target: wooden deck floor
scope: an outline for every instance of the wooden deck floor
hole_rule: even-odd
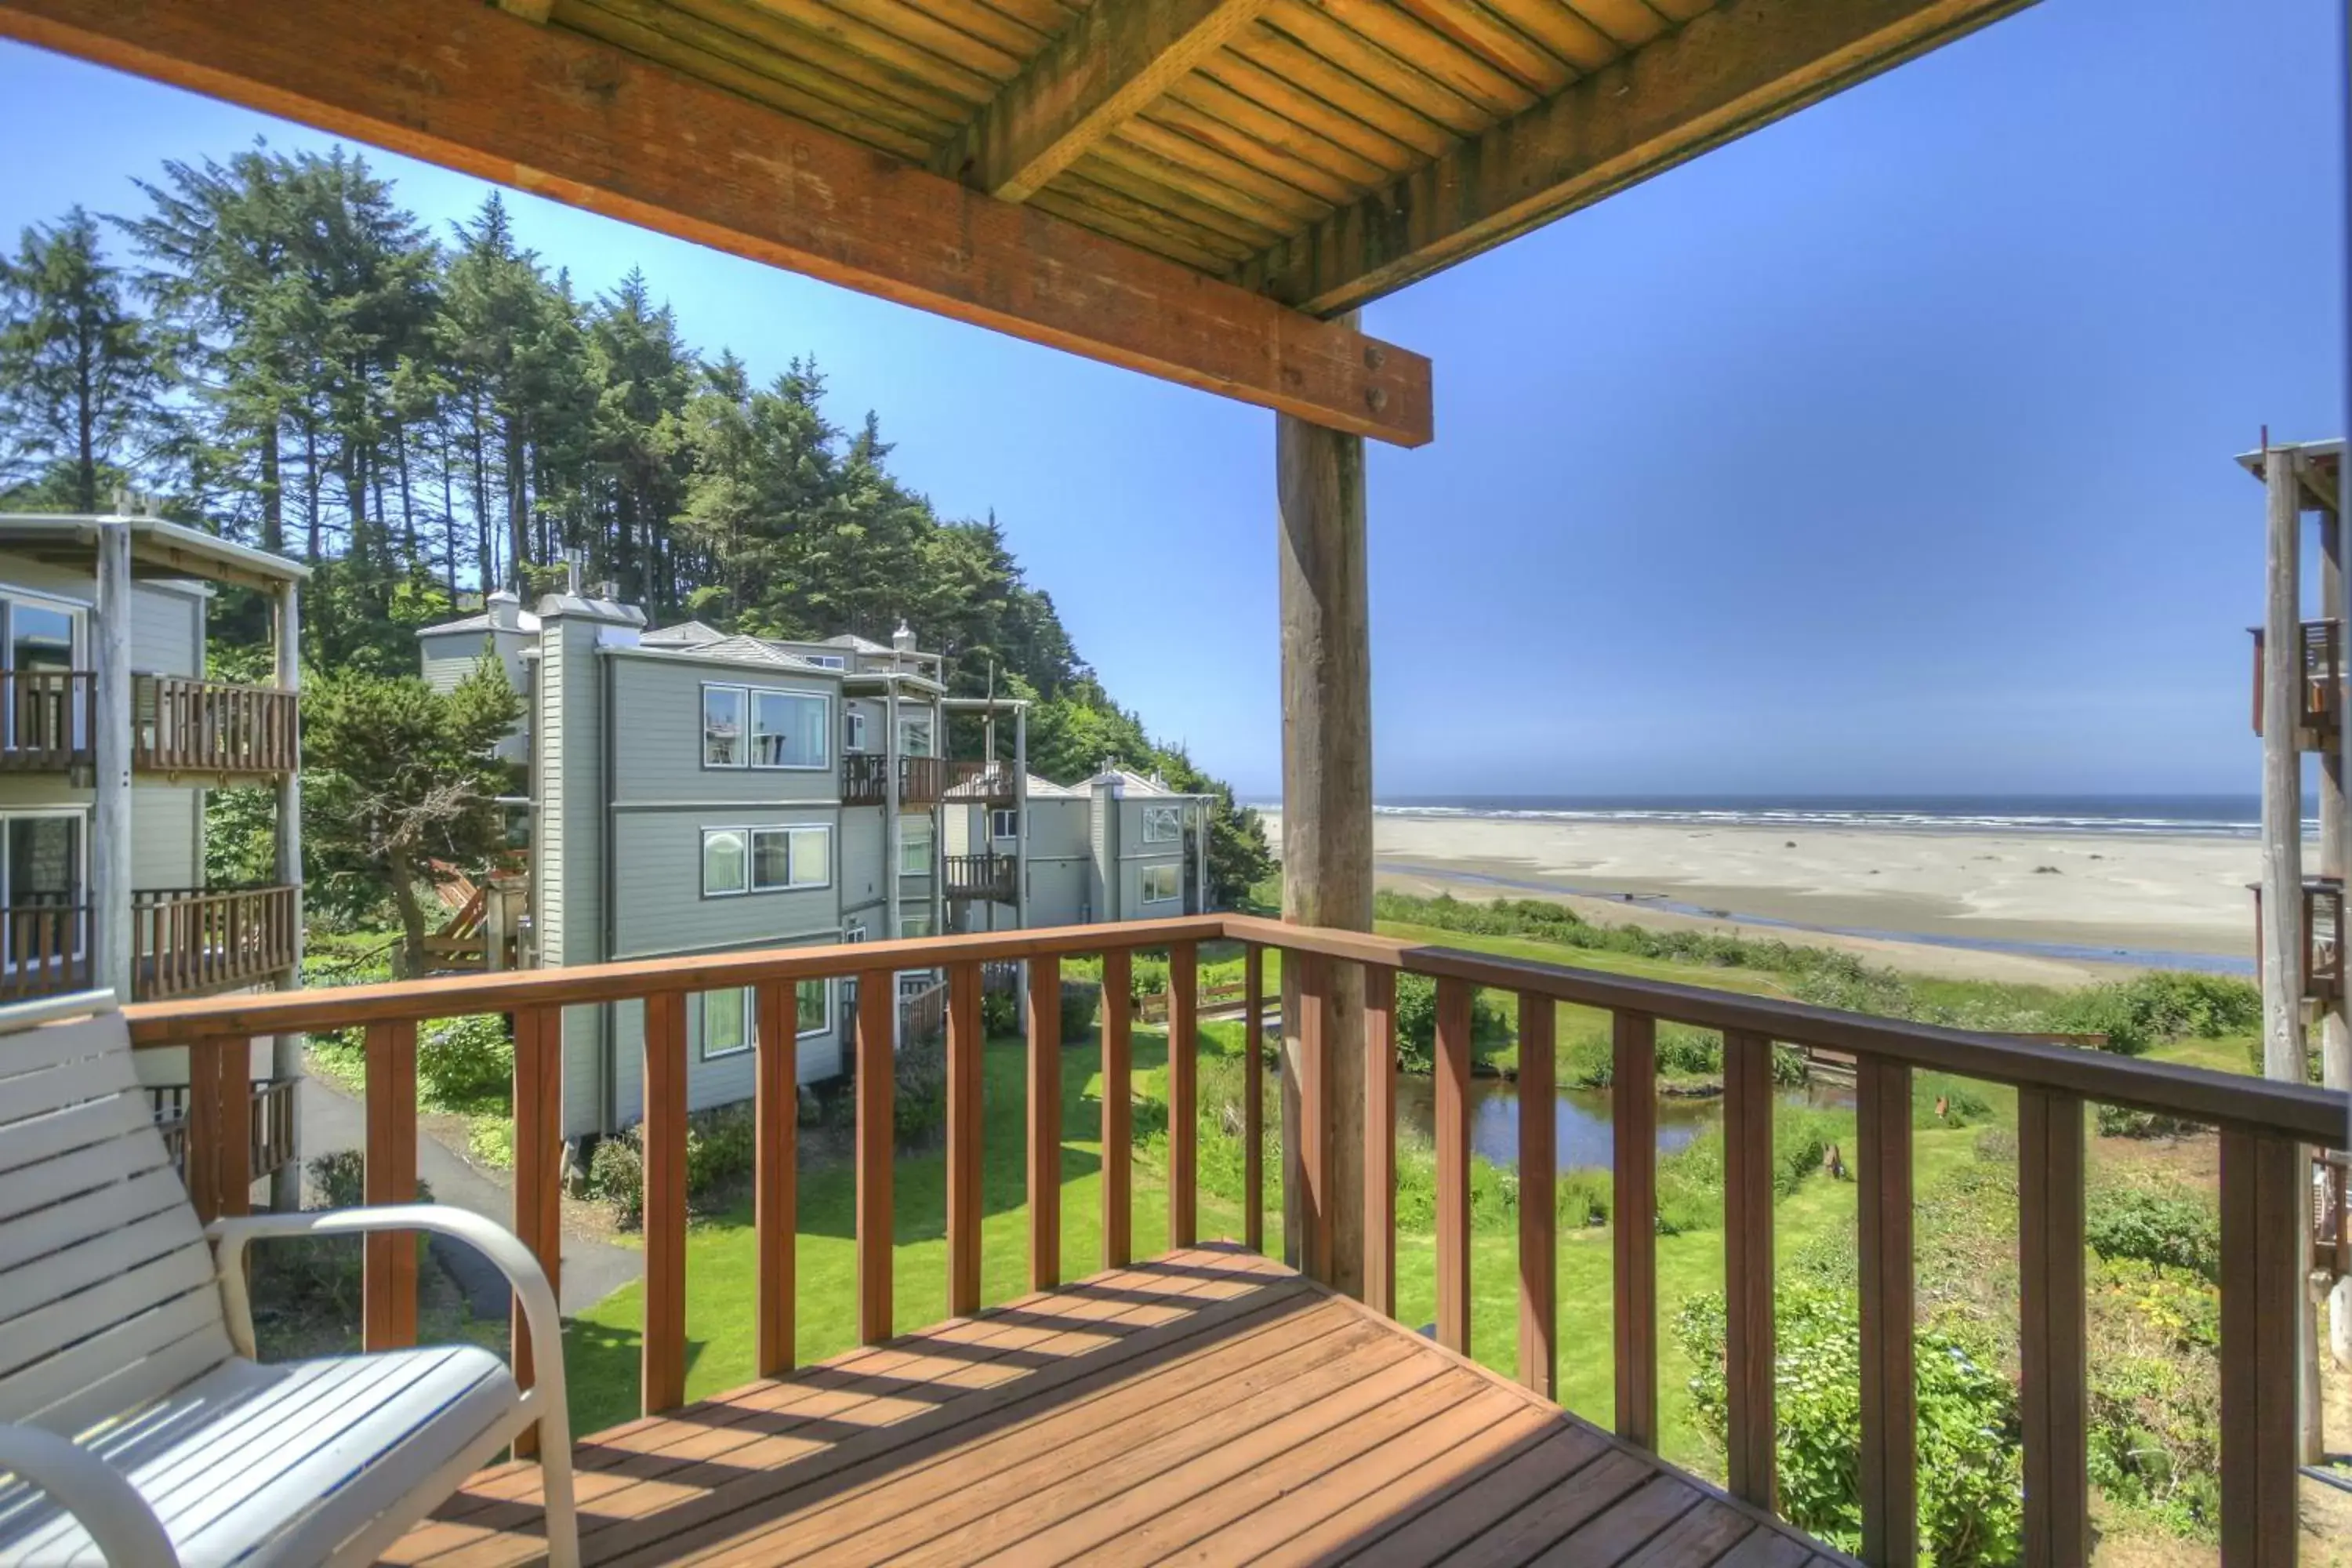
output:
[[[1826,1568],[1844,1561],[1408,1331],[1251,1254],[1210,1247],[1119,1269],[578,1442],[583,1555],[589,1563],[878,1563],[1250,1562]],[[396,1547],[391,1561],[457,1568],[531,1562],[542,1554],[534,1466],[490,1469]]]

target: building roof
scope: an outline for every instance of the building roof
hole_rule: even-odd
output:
[[[70,552],[76,556],[95,550],[100,528],[116,524],[127,529],[131,540],[133,574],[144,577],[177,577],[260,585],[307,581],[310,568],[284,557],[160,518],[116,514],[24,513],[0,515],[0,548]]]
[[[863,653],[891,654],[898,651],[889,646],[853,634],[843,634],[817,640],[816,646],[842,647]]]
[[[650,646],[679,646],[698,647],[725,640],[730,636],[696,618],[668,626],[653,629],[643,634],[641,643]]]
[[[469,632],[488,632],[498,628],[488,612],[484,611],[451,621],[418,628],[415,635],[421,637]],[[534,636],[541,630],[541,618],[531,611],[517,611],[517,626],[506,629]]]
[[[1156,776],[1148,778],[1125,768],[1113,767],[1104,770],[1087,781],[1088,787],[1108,784],[1118,793],[1125,795],[1181,799],[1202,799],[1207,795],[1174,790]]]

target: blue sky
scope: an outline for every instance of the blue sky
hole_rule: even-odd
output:
[[[2262,495],[2230,460],[2265,424],[2288,439],[2340,433],[2345,424],[2344,37],[2331,0],[2053,0],[1368,310],[1367,329],[1434,358],[1438,440],[1416,453],[1374,447],[1369,468],[1377,788],[1382,794],[2252,791],[2259,756],[2247,730],[2248,624],[2260,614]],[[900,473],[951,516],[993,510],[1114,693],[1249,795],[1279,789],[1271,416],[518,195],[523,238],[593,289],[642,265],[697,343],[732,346],[763,376],[812,352],[830,374],[837,419],[878,408]],[[15,155],[0,165],[0,235],[79,203],[125,211],[161,157],[325,141],[252,113],[0,44]],[[473,209],[483,184],[388,155],[370,154],[436,227]]]

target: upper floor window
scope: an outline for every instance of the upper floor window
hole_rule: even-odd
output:
[[[846,670],[846,658],[837,654],[803,653],[797,656],[809,664],[834,670]]]
[[[926,876],[932,871],[933,826],[929,817],[908,816],[902,819],[899,850],[899,871],[905,876]]]
[[[743,686],[706,683],[702,689],[703,721],[703,765],[715,768],[823,769],[830,763],[830,700],[823,694]]]
[[[866,716],[862,710],[847,710],[844,716],[844,750],[849,752],[864,752],[866,749]]]
[[[751,892],[820,888],[829,885],[831,826],[820,824],[763,827],[706,828],[702,836],[702,890],[706,897],[730,896]]]
[[[1142,868],[1140,871],[1140,901],[1146,904],[1175,900],[1181,894],[1180,868],[1173,865],[1156,865]]]
[[[1181,837],[1181,808],[1175,805],[1146,805],[1143,810],[1143,841],[1149,843],[1178,842]]]
[[[1018,837],[1019,823],[1019,808],[1000,808],[991,812],[991,833],[992,837],[1001,840]]]
[[[902,713],[899,722],[899,745],[901,753],[908,756],[927,757],[933,755],[933,720],[929,712]]]

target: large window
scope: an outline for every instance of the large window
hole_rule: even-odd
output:
[[[822,769],[829,763],[829,701],[822,695],[755,689],[752,692],[751,766],[761,768]]]
[[[933,754],[933,720],[928,711],[902,712],[899,721],[901,753],[908,756],[927,757]]]
[[[31,954],[79,955],[86,947],[83,817],[77,812],[48,812],[0,817],[0,841],[5,843],[5,854],[0,854],[0,948],[10,968],[38,961],[21,957]]]
[[[1142,816],[1143,840],[1148,843],[1164,843],[1180,841],[1181,835],[1181,808],[1177,805],[1145,805]]]
[[[821,769],[830,765],[830,699],[824,694],[736,685],[705,684],[702,689],[703,725],[703,765],[715,768]]]
[[[702,834],[702,890],[706,897],[827,887],[831,880],[831,826],[824,825],[793,825],[778,826],[711,828]]]
[[[745,986],[705,993],[701,997],[698,1048],[701,1058],[707,1060],[738,1054],[751,1049],[758,1038],[753,990]],[[796,986],[796,1035],[801,1037],[825,1033],[831,1028],[830,1005],[832,984],[823,978],[799,982]]]
[[[933,869],[932,858],[934,840],[932,821],[928,816],[906,816],[901,818],[901,831],[899,851],[899,869],[902,876],[929,876]]]
[[[1140,901],[1147,904],[1176,900],[1181,895],[1181,874],[1178,867],[1171,865],[1145,866],[1140,871]]]

